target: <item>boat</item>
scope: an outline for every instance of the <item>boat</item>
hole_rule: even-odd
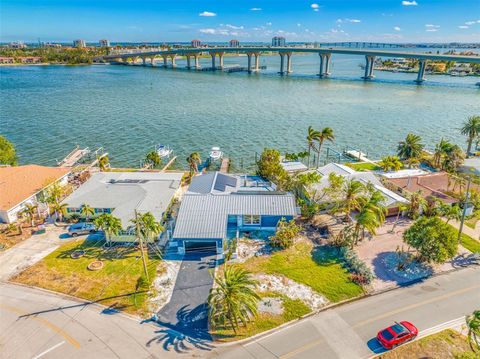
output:
[[[209,152],[209,157],[210,161],[216,161],[222,159],[223,155],[223,152],[221,151],[219,147],[212,147],[210,153]]]
[[[165,158],[170,156],[173,152],[173,149],[166,145],[157,145],[156,147],[155,145],[155,150],[161,158]]]

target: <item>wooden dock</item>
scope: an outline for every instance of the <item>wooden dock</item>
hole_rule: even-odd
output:
[[[372,160],[368,159],[365,153],[355,150],[347,150],[346,152],[345,150],[345,155],[358,160],[361,162],[374,163]]]
[[[220,171],[222,173],[228,173],[229,167],[229,158],[225,157],[222,160],[220,168],[219,172]]]
[[[89,147],[82,149],[77,145],[64,159],[58,162],[57,160],[57,163],[59,167],[72,167],[82,160],[84,157],[90,153]]]
[[[174,162],[176,160],[177,156],[175,156],[162,168],[161,172],[163,172],[167,170]]]

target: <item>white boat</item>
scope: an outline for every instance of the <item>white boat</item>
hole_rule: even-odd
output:
[[[169,157],[173,152],[173,151],[169,146],[163,145],[157,145],[155,148],[156,151],[161,158]]]
[[[209,157],[211,161],[216,161],[222,159],[223,155],[223,153],[220,149],[219,147],[212,147],[212,148],[209,154]]]

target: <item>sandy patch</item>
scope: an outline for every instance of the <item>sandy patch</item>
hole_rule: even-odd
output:
[[[269,297],[265,297],[260,301],[259,302],[257,306],[259,312],[268,314],[279,315],[283,313],[283,303],[282,299],[278,298]]]
[[[259,291],[271,291],[280,293],[292,299],[300,299],[309,306],[313,311],[320,308],[328,303],[327,299],[314,291],[314,290],[307,286],[296,282],[288,278],[279,276],[263,274],[258,274],[254,276],[259,282]]]
[[[243,239],[239,239],[237,245],[237,257],[235,262],[242,263],[249,259],[253,257],[266,255],[270,254],[272,250],[269,244],[265,240]]]
[[[149,307],[150,311],[156,313],[162,308],[170,301],[176,281],[179,270],[181,265],[181,261],[173,261],[163,260],[162,262],[166,269],[158,276],[154,279],[153,284],[154,287],[157,292],[157,295],[149,300]]]

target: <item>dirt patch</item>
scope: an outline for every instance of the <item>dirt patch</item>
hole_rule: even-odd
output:
[[[259,301],[258,305],[258,309],[259,313],[262,313],[275,315],[279,315],[283,313],[283,303],[282,299],[278,298],[270,297],[264,297]]]
[[[155,313],[161,309],[170,301],[175,285],[178,273],[181,265],[181,261],[171,261],[163,260],[162,263],[162,268],[158,272],[156,277],[153,282],[153,287],[156,291],[156,295],[150,299],[148,307],[150,312]]]
[[[239,239],[237,245],[237,257],[235,261],[237,263],[242,263],[251,258],[270,254],[273,250],[266,240],[243,239]]]

